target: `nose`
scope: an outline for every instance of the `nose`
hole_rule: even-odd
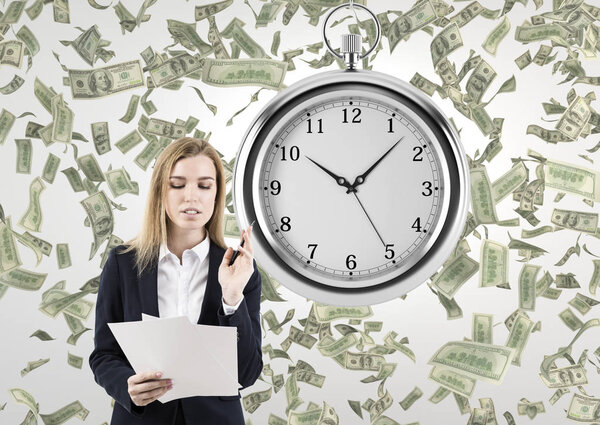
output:
[[[200,189],[195,185],[194,184],[190,184],[185,186],[184,193],[185,201],[188,202],[195,200],[198,198],[198,193]]]

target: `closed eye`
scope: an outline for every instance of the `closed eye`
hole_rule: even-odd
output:
[[[202,189],[209,189],[212,187],[208,186],[203,186],[199,185],[198,187]],[[171,185],[172,188],[177,189],[183,188],[185,186],[179,186]]]

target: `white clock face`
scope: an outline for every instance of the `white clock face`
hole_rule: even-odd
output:
[[[270,132],[261,155],[262,163],[255,181],[254,195],[262,210],[261,227],[285,261],[308,278],[342,288],[361,288],[385,282],[409,269],[426,253],[439,233],[447,212],[447,171],[440,157],[443,153],[438,141],[422,119],[403,103],[374,93],[367,96],[358,96],[356,91],[341,90],[315,97],[289,111]]]

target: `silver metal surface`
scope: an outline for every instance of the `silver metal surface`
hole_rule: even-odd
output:
[[[402,295],[424,282],[439,269],[455,247],[464,227],[469,204],[469,172],[463,148],[456,133],[443,113],[432,101],[414,87],[389,75],[373,71],[349,71],[337,70],[323,73],[301,80],[282,91],[266,105],[262,109],[246,131],[237,154],[233,178],[233,202],[240,228],[244,228],[255,219],[253,248],[256,261],[279,282],[291,290],[307,298],[334,305],[367,305],[380,303]],[[317,101],[340,95],[368,99],[381,102],[388,98],[391,105],[399,102],[405,104],[423,124],[422,131],[430,135],[432,145],[440,160],[445,190],[439,222],[426,243],[409,257],[406,262],[391,273],[364,280],[349,278],[346,286],[340,280],[314,273],[290,255],[271,234],[261,202],[262,176],[266,154],[269,146],[278,133],[298,111],[311,110]]]
[[[322,35],[326,46],[332,54],[340,59],[344,59],[349,70],[350,69],[355,69],[357,61],[369,55],[378,44],[381,36],[381,26],[375,14],[371,10],[364,6],[359,4],[354,4],[351,0],[349,4],[343,4],[332,9],[325,18],[322,29]],[[358,52],[352,52],[356,54],[338,54],[331,46],[326,35],[327,23],[331,16],[339,9],[351,7],[358,7],[368,12],[372,17],[376,25],[376,39],[370,48],[366,51],[364,55],[360,55],[360,45]]]

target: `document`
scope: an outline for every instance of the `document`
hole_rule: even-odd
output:
[[[160,379],[173,379],[173,388],[157,399],[163,403],[176,399],[194,396],[218,396],[237,395],[240,386],[237,380],[237,328],[233,327],[192,324],[187,316],[159,318],[143,314],[142,321],[107,323],[110,329],[136,373],[156,370],[164,372]]]

